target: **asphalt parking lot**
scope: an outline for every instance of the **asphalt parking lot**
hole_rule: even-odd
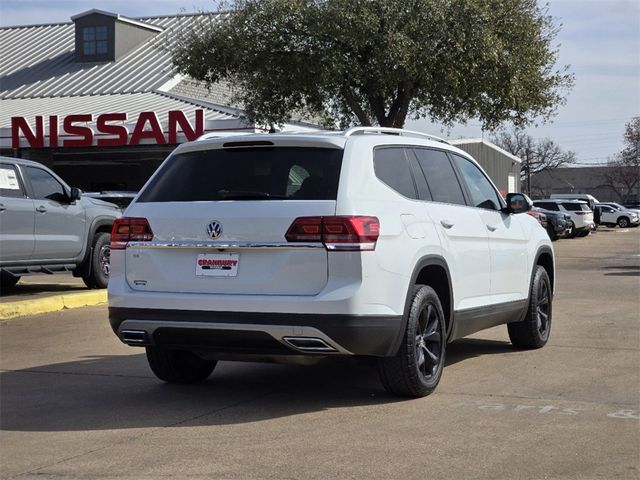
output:
[[[550,344],[538,351],[512,350],[504,327],[497,327],[450,345],[444,376],[435,394],[420,400],[398,399],[385,394],[371,365],[365,361],[328,361],[309,367],[221,362],[208,382],[195,386],[170,386],[158,382],[149,370],[142,351],[121,345],[109,328],[105,306],[87,307],[0,322],[0,471],[3,478],[132,478],[308,479],[346,478],[363,479],[637,479],[640,474],[640,229],[604,229],[586,238],[555,242],[558,279]]]

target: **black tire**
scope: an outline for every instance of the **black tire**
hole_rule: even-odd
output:
[[[625,217],[619,217],[617,221],[617,225],[621,228],[625,228],[629,227],[630,223],[629,218]]]
[[[381,381],[386,390],[395,395],[415,397],[423,397],[433,392],[440,381],[445,361],[446,351],[446,329],[443,310],[439,299],[435,291],[430,286],[415,286],[409,310],[407,323],[402,342],[395,356],[381,358],[378,362],[378,370]]]
[[[575,227],[575,224],[572,222],[570,222],[569,230],[567,234],[567,238],[575,238],[577,234]]]
[[[156,346],[146,347],[146,354],[149,365],[154,374],[160,379],[168,383],[176,383],[185,384],[198,383],[207,379],[214,369],[217,363],[215,360],[205,360],[188,351],[182,350],[174,350]]]
[[[108,284],[109,274],[110,244],[110,234],[105,232],[95,234],[93,248],[90,260],[90,273],[82,277],[85,284],[88,288],[106,288]]]
[[[0,274],[0,289],[4,291],[5,290],[12,289],[19,281],[21,277],[19,276],[15,276],[7,272],[2,271]]]
[[[551,241],[556,241],[558,238],[558,236],[556,232],[555,233],[555,229],[553,226],[549,225],[547,228],[547,232],[549,237]]]
[[[524,321],[511,323],[507,325],[510,340],[514,346],[520,348],[535,349],[543,347],[547,343],[550,334],[552,318],[552,291],[549,277],[544,267],[537,264],[533,279],[530,292],[528,309]]]

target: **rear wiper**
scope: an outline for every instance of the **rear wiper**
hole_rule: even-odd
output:
[[[223,199],[238,199],[250,200],[254,199],[259,200],[282,199],[289,198],[282,195],[273,195],[267,192],[254,191],[234,190],[220,190],[216,193]]]

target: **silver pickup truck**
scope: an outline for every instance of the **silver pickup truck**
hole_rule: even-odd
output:
[[[0,286],[3,290],[14,286],[23,275],[72,271],[74,276],[81,277],[89,288],[105,288],[108,283],[110,250],[110,233],[113,222],[122,213],[116,205],[83,196],[79,189],[70,187],[54,173],[43,165],[33,161],[4,157],[0,157]]]

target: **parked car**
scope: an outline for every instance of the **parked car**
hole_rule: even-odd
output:
[[[83,192],[83,196],[100,199],[106,202],[112,203],[118,206],[121,210],[125,210],[126,208],[136,196],[137,192],[129,191],[103,191],[101,192]]]
[[[534,207],[530,211],[526,212],[528,214],[537,220],[540,225],[546,230],[547,230],[548,225],[547,218],[546,214],[540,209]]]
[[[22,276],[34,273],[52,273],[70,271],[77,277],[81,277],[89,288],[105,288],[109,278],[110,232],[115,219],[120,215],[120,211],[115,205],[98,200],[82,197],[79,189],[70,187],[50,169],[36,162],[0,156],[0,217],[2,224],[0,235],[0,276],[2,289],[14,286]]]
[[[611,227],[615,227],[617,225],[622,228],[633,227],[637,227],[640,223],[640,218],[638,214],[631,210],[623,209],[618,209],[605,204],[596,204],[594,212],[597,223]]]
[[[632,212],[639,216],[640,216],[640,208],[637,208],[627,207],[615,202],[602,202],[598,204],[600,205],[604,205],[609,206],[617,210],[622,211],[627,210]]]
[[[343,132],[257,135],[201,140],[180,145],[164,162],[127,210],[127,217],[115,221],[112,234],[112,274],[109,284],[109,319],[114,332],[127,345],[145,347],[148,361],[155,375],[166,382],[191,383],[206,380],[220,359],[310,362],[326,356],[376,357],[381,380],[387,390],[398,395],[423,396],[433,392],[441,377],[448,342],[505,322],[513,345],[526,348],[541,348],[549,339],[555,273],[553,248],[547,235],[526,212],[532,207],[523,194],[509,194],[506,203],[485,173],[468,154],[433,136],[396,129],[357,127]]]
[[[537,200],[533,202],[534,206],[551,211],[566,213],[571,217],[571,229],[570,238],[587,236],[596,226],[594,220],[593,211],[587,206],[586,202],[574,200],[566,200],[544,199],[542,200]]]
[[[539,207],[533,207],[546,215],[547,223],[547,232],[551,240],[554,241],[559,238],[570,237],[572,234],[572,224],[570,215],[557,211],[553,211],[537,208]]]

